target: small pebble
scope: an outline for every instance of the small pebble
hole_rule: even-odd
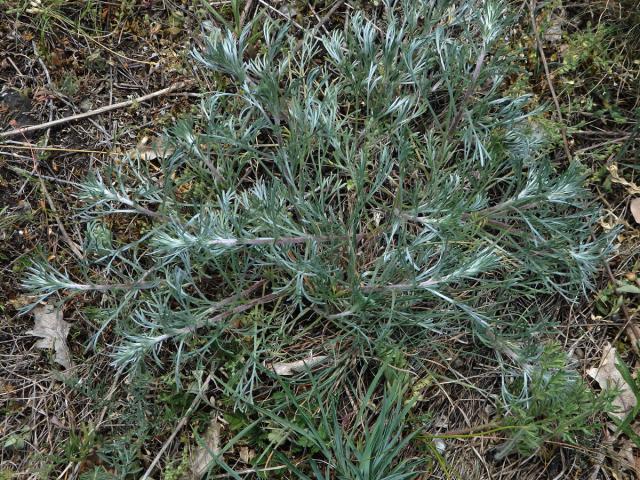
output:
[[[86,112],[90,110],[91,110],[92,106],[91,102],[89,99],[85,99],[80,103],[79,107],[82,112]]]

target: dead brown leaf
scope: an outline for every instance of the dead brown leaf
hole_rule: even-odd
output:
[[[63,320],[63,315],[61,310],[56,310],[52,305],[39,305],[33,309],[35,321],[34,328],[25,333],[42,338],[35,343],[36,348],[55,350],[55,361],[67,369],[71,368],[72,362],[70,352],[68,347],[66,341],[70,328],[70,324]]]
[[[625,178],[621,177],[619,173],[617,164],[613,163],[607,167],[607,168],[610,173],[612,182],[622,185],[627,188],[627,192],[631,195],[640,195],[640,187],[634,183],[626,180]]]
[[[555,44],[559,43],[562,39],[563,30],[563,26],[566,22],[566,18],[565,10],[563,9],[558,13],[553,12],[549,17],[548,25],[543,34],[543,38],[545,42],[551,44]]]
[[[630,210],[634,219],[636,223],[640,224],[640,197],[636,197],[631,200],[630,205]]]
[[[595,380],[599,384],[602,389],[616,389],[620,392],[614,399],[612,403],[616,410],[612,415],[622,420],[636,406],[637,400],[631,388],[624,379],[622,375],[616,367],[618,363],[616,356],[616,348],[607,343],[603,346],[604,350],[604,355],[599,366],[588,370],[587,374]]]
[[[214,455],[218,455],[220,451],[220,445],[221,427],[220,423],[214,415],[209,426],[202,438],[204,445],[199,445],[191,460],[191,472],[194,479],[201,479],[206,473],[210,464],[214,458]]]
[[[36,298],[32,296],[24,295],[19,295],[9,300],[9,303],[17,310],[21,309],[33,303]]]
[[[148,161],[158,158],[164,158],[168,157],[174,153],[174,149],[166,144],[162,137],[158,137],[150,140],[148,137],[144,137],[139,143],[136,148],[128,151],[127,155],[133,158],[137,158]]]
[[[254,457],[255,459],[256,454],[255,450],[251,449],[250,448],[246,446],[242,446],[239,450],[239,460],[246,464],[250,464],[253,459]]]

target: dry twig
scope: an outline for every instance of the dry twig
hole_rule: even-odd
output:
[[[535,17],[535,12],[536,0],[531,0],[530,5],[530,17],[534,36],[538,51],[539,51],[545,73],[545,75],[549,88],[556,110],[563,140],[563,144],[566,156],[570,160],[573,158],[570,150],[566,132],[566,127],[564,123],[559,101],[555,91],[543,46],[538,31],[537,23]]]
[[[147,480],[166,450],[181,430],[187,423],[191,415],[201,402],[203,393],[206,391],[211,380],[211,376],[209,375],[202,385],[199,392],[196,396],[187,410],[161,448],[143,475],[139,480]]]
[[[6,138],[35,131],[46,129],[63,124],[87,118],[117,109],[126,107],[148,100],[165,95],[188,86],[192,82],[179,82],[168,87],[137,98],[109,105],[93,110],[46,122],[41,124],[24,127],[4,132],[0,132],[0,139]]]

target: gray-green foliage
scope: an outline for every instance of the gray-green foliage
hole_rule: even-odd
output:
[[[100,332],[115,323],[122,336],[114,351],[114,364],[135,370],[146,359],[169,351],[176,368],[185,355],[218,352],[211,347],[224,335],[232,319],[258,305],[277,313],[261,338],[278,343],[254,348],[250,356],[255,364],[268,361],[271,351],[283,352],[298,339],[291,331],[315,332],[315,349],[329,351],[340,361],[339,343],[357,345],[364,358],[375,357],[375,346],[388,340],[425,353],[437,351],[440,337],[466,333],[491,352],[504,372],[524,379],[516,395],[521,401],[536,392],[528,387],[539,374],[539,334],[550,326],[549,300],[574,301],[591,287],[592,276],[609,245],[606,237],[595,238],[598,210],[583,185],[585,172],[577,163],[559,169],[550,162],[534,118],[539,112],[526,110],[527,98],[505,98],[500,93],[511,68],[498,43],[509,20],[499,2],[389,1],[378,19],[369,20],[363,12],[350,13],[347,24],[319,40],[308,34],[299,45],[286,27],[265,21],[257,55],[247,53],[254,26],[247,26],[239,37],[215,29],[207,33],[206,48],[194,52],[195,58],[227,83],[202,102],[197,116],[177,122],[168,135],[175,151],[156,168],[132,157],[87,180],[77,192],[84,205],[80,215],[103,240],[91,242],[93,255],[69,271],[36,264],[24,284],[43,297],[93,292],[105,310]],[[112,234],[100,220],[139,216],[141,221],[125,235]],[[515,395],[505,387],[504,398]],[[258,377],[250,374],[252,389]]]

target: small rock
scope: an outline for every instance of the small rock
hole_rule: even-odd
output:
[[[80,103],[79,107],[82,112],[86,112],[92,109],[92,103],[89,98],[85,99]]]

